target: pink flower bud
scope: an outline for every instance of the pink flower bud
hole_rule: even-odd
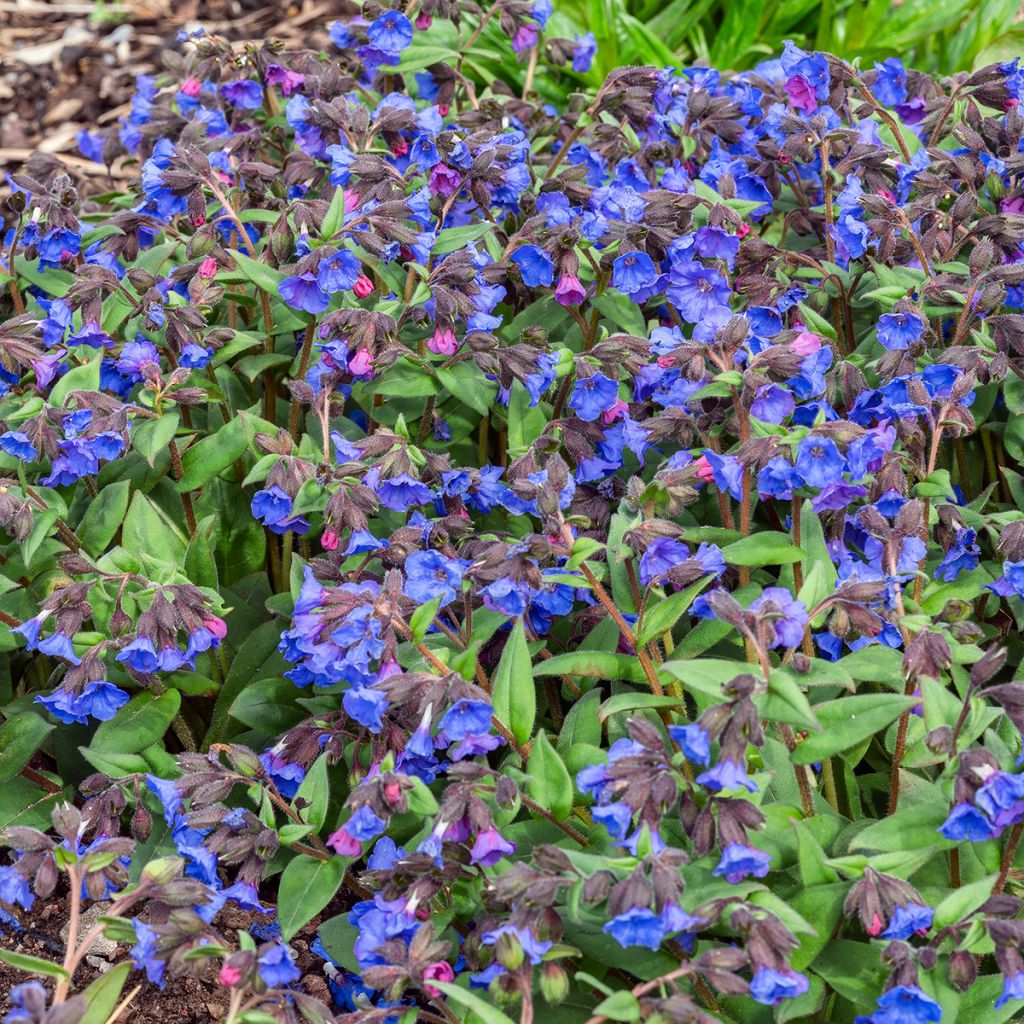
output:
[[[193,216],[189,218],[191,222],[194,227],[200,227],[204,225],[206,221],[205,215],[198,214]]]
[[[339,545],[339,536],[334,530],[328,529],[323,534],[321,540],[321,544],[324,550],[333,551],[337,549]]]
[[[392,154],[396,157],[402,157],[409,151],[408,143],[403,139],[401,139],[392,146]]]
[[[617,420],[628,410],[628,404],[621,399],[616,399],[613,405],[604,411],[601,415],[602,422],[607,425],[614,423]]]
[[[877,911],[873,917],[871,924],[867,929],[868,934],[873,937],[879,935],[885,926]]]
[[[419,30],[424,31],[430,28],[432,23],[432,16],[429,14],[421,12],[415,19],[415,27]]]
[[[555,300],[564,306],[576,305],[581,304],[587,293],[576,275],[562,275],[557,283],[554,293]]]
[[[217,274],[217,263],[215,258],[211,256],[203,260],[199,269],[199,277],[206,279],[211,279]]]
[[[182,83],[180,91],[185,95],[191,98],[197,97],[201,91],[202,83],[196,77],[190,77]]]
[[[804,331],[797,335],[797,337],[790,342],[792,349],[802,356],[808,356],[813,354],[820,350],[822,342],[819,336],[811,332]]]
[[[396,782],[390,782],[385,784],[384,789],[384,794],[388,804],[394,806],[400,801],[402,791],[400,784]]]
[[[438,107],[439,114],[443,117],[447,117],[450,111],[450,105],[446,103],[444,104],[439,104]]]
[[[241,973],[239,969],[232,965],[225,963],[220,970],[219,978],[220,984],[230,987],[237,985],[241,979]]]
[[[442,329],[439,325],[435,330],[431,337],[427,342],[427,348],[432,352],[439,355],[451,356],[459,349],[459,342],[451,328]]]
[[[217,616],[212,615],[203,620],[203,624],[206,629],[216,637],[221,640],[226,636],[227,628],[225,621]]]
[[[704,483],[711,483],[714,479],[714,475],[713,470],[705,454],[701,455],[693,464],[698,479]]]
[[[365,298],[373,292],[374,288],[373,282],[366,275],[360,275],[353,287],[353,291],[358,298]]]
[[[345,189],[343,194],[344,198],[344,208],[346,213],[351,213],[360,207],[361,199],[358,193],[351,189]]]
[[[345,828],[341,828],[329,836],[325,844],[341,856],[347,856],[352,857],[360,855],[362,851],[361,844],[348,833]]]
[[[742,223],[737,231],[737,235],[741,240],[745,238],[750,234],[752,229],[748,223]]]
[[[657,358],[657,365],[663,369],[670,369],[675,363],[675,357],[671,355],[662,355]]]
[[[364,376],[370,373],[373,367],[372,358],[367,348],[361,348],[349,361],[348,368],[351,373],[356,376]]]
[[[427,966],[423,972],[424,981],[431,980],[437,980],[446,983],[453,981],[455,976],[453,968],[447,961],[437,961]],[[426,983],[423,990],[432,998],[439,998],[442,993],[438,989]]]

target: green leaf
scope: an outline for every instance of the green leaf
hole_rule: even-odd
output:
[[[525,744],[532,734],[536,711],[536,695],[530,654],[525,635],[523,620],[519,617],[506,642],[499,663],[492,677],[492,700],[495,716],[508,728],[519,744]]]
[[[171,689],[159,696],[146,692],[138,694],[119,710],[113,719],[100,723],[93,738],[91,748],[102,753],[127,754],[136,753],[161,740],[180,708],[181,696],[179,691]]]
[[[635,995],[627,990],[619,990],[610,995],[594,1008],[594,1012],[615,1021],[630,1022],[638,1021],[641,1016],[639,1003]]]
[[[296,794],[295,800],[304,799],[308,805],[300,812],[305,821],[318,830],[325,822],[330,795],[330,789],[327,771],[327,755],[323,754],[316,760],[303,780]]]
[[[121,525],[127,512],[131,485],[129,480],[119,480],[102,487],[98,495],[90,501],[76,532],[88,554],[97,557],[104,551],[113,539]]]
[[[360,934],[360,930],[355,925],[349,924],[347,913],[330,918],[320,924],[318,934],[327,952],[336,964],[356,974],[360,973],[361,968],[354,954],[354,945]]]
[[[802,302],[798,305],[805,323],[809,330],[835,341],[836,333],[834,326],[826,319],[818,313],[807,303]]]
[[[693,601],[711,581],[713,577],[707,576],[685,589],[654,603],[649,603],[639,625],[639,643],[643,645],[671,630],[676,623],[689,608]]]
[[[895,694],[866,694],[845,697],[813,706],[813,710],[823,731],[809,736],[800,743],[792,753],[793,764],[809,764],[851,748],[875,735],[916,704],[920,698]]]
[[[525,787],[527,795],[538,804],[549,811],[560,820],[565,820],[571,814],[573,805],[573,785],[565,765],[543,731],[540,731],[534,742],[527,763],[526,770],[529,777]]]
[[[445,994],[451,1000],[473,1011],[486,1024],[515,1024],[512,1020],[499,1009],[479,996],[452,983],[432,981],[431,984]]]
[[[806,557],[806,552],[801,548],[794,545],[788,534],[777,532],[765,532],[754,534],[729,544],[722,549],[723,558],[729,564],[748,567],[758,567],[766,565],[782,565],[800,561]]]
[[[146,552],[165,561],[180,564],[187,548],[186,538],[176,523],[147,495],[137,491],[132,497],[130,506],[122,524],[122,547],[133,553]]]
[[[278,295],[279,284],[289,276],[284,272],[254,259],[239,252],[232,251],[231,256],[235,263],[238,270],[250,281],[263,291],[274,296]]]
[[[673,707],[679,710],[680,702],[675,696],[661,696],[649,693],[639,692],[628,692],[613,695],[604,701],[598,710],[598,723],[604,723],[615,714],[642,709],[664,707]]]
[[[215,557],[215,538],[219,519],[214,515],[207,515],[197,525],[195,534],[190,541],[184,558],[184,568],[189,580],[197,586],[216,590],[220,582]]]
[[[318,860],[305,855],[298,855],[288,863],[281,876],[279,884],[278,913],[282,939],[287,942],[307,923],[327,905],[340,887],[351,858],[337,856],[327,860]]]
[[[777,669],[771,671],[767,692],[757,698],[758,708],[762,717],[773,721],[782,722],[813,730],[820,730],[821,726],[798,682],[790,673]]]
[[[566,715],[557,739],[557,745],[559,752],[565,755],[579,744],[600,745],[601,733],[601,724],[598,718],[597,711],[602,696],[600,689],[596,688],[589,691],[580,698],[576,700]]]
[[[328,208],[320,227],[320,236],[324,239],[331,239],[337,232],[344,222],[345,210],[345,189],[341,186],[336,186]]]
[[[581,676],[598,679],[620,679],[633,682],[644,682],[646,677],[640,664],[634,656],[591,650],[580,650],[573,653],[558,655],[543,661],[534,669],[534,674],[538,676],[563,675],[568,676]]]
[[[183,478],[175,484],[179,492],[195,490],[230,467],[246,451],[248,443],[242,418],[235,418],[211,435],[203,439],[188,449],[182,456]]]
[[[439,609],[443,594],[416,608],[409,620],[409,626],[414,642],[418,644],[422,642]]]
[[[86,1012],[80,1019],[79,1024],[105,1024],[117,1005],[126,980],[132,967],[131,963],[127,961],[116,965],[100,976],[87,987],[82,994],[87,1004]]]
[[[168,448],[168,444],[174,437],[179,425],[180,417],[178,410],[174,409],[155,419],[145,419],[140,424],[137,420],[132,433],[132,445],[146,460],[152,468],[158,456]]]
[[[451,367],[442,367],[437,370],[437,377],[451,394],[481,415],[486,415],[490,410],[497,391],[497,384],[486,379],[482,371],[471,361],[462,361]]]
[[[52,407],[59,408],[64,407],[71,392],[76,391],[100,391],[100,375],[103,353],[99,352],[89,362],[72,368],[56,382],[48,397],[48,404]]]
[[[998,877],[998,873],[994,873],[954,890],[935,907],[934,926],[937,929],[946,927],[965,918],[989,899],[992,894],[994,884]]]
[[[27,973],[41,975],[60,980],[66,980],[69,976],[67,971],[59,964],[37,957],[0,948],[0,961]]]
[[[0,783],[6,782],[20,773],[47,735],[55,728],[35,712],[27,711],[8,718],[0,728]]]

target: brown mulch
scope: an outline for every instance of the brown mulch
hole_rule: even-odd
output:
[[[282,40],[288,48],[327,46],[327,27],[332,21],[355,12],[351,0],[293,0],[285,3],[262,0],[98,0],[0,0],[0,172],[16,170],[34,150],[57,155],[80,173],[105,175],[105,169],[81,158],[74,137],[79,130],[109,124],[127,112],[136,74],[156,74],[162,69],[161,52],[176,45],[178,29],[193,30],[200,27],[238,43],[267,38]]]

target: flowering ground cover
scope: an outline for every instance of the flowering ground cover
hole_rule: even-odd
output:
[[[85,158],[135,169],[131,190],[94,194],[64,173],[10,177],[0,322],[0,703],[0,965],[31,978],[10,991],[6,1024],[111,1024],[138,993],[153,1006],[185,979],[206,986],[227,1024],[283,1022],[831,1022],[1001,1024],[1024,1008],[1023,681],[1017,681],[1024,616],[1024,117],[1024,74],[1013,61],[937,81],[891,60],[863,68],[791,45],[750,72],[620,67],[594,92],[570,90],[595,59],[594,39],[546,37],[547,4],[514,0],[487,9],[431,2],[409,12],[367,4],[364,16],[331,25],[329,52],[237,45],[200,33],[184,37],[159,78],[142,77],[121,123],[79,136]],[[487,75],[493,24],[528,67],[521,94]],[[68,911],[62,942],[39,942],[41,910],[58,902]],[[564,110],[538,101],[532,82],[557,79],[570,95]]]

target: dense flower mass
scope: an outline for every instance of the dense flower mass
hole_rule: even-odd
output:
[[[369,5],[300,52],[191,34],[112,127],[80,138],[84,157],[138,170],[130,190],[96,196],[46,155],[10,177],[0,261],[0,613],[9,663],[0,738],[6,854],[0,869],[0,932],[24,928],[64,872],[76,919],[83,903],[109,901],[102,924],[156,988],[214,958],[233,1020],[544,1020],[559,1002],[574,1021],[759,1022],[803,1019],[902,1024],[1009,1019],[1024,998],[1024,929],[1017,887],[1024,820],[1024,684],[1016,680],[1024,601],[1024,184],[1024,72],[1013,61],[938,82],[889,58],[868,70],[791,44],[744,75],[703,68],[624,67],[562,111],[548,102],[540,76],[586,76],[597,54],[594,35],[555,39],[549,0],[502,0],[486,13],[471,4]],[[73,972],[86,951],[73,941],[52,990],[19,986],[6,1022],[71,1021]],[[505,44],[531,68],[523,96],[482,77],[488,48]],[[322,1000],[291,941],[316,918]]]

